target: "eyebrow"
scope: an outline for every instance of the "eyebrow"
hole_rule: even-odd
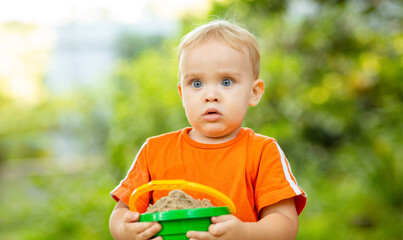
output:
[[[222,71],[217,73],[221,76],[235,76],[239,77],[242,75],[238,72],[228,71]],[[184,75],[183,77],[184,79],[196,77],[202,76],[202,77],[206,74],[204,73],[195,72],[193,73],[189,73]]]
[[[234,75],[238,77],[242,75],[238,72],[228,71],[223,71],[218,73],[223,76],[229,76],[227,75],[231,76],[235,76]]]
[[[202,75],[203,77],[204,73],[199,73],[195,72],[193,73],[188,73],[183,76],[184,79],[190,78],[197,77]]]

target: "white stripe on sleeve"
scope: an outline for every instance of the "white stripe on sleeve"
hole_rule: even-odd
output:
[[[297,183],[292,180],[291,176],[295,179],[293,175],[292,174],[291,168],[286,158],[284,153],[276,141],[275,143],[276,145],[281,157],[281,161],[283,169],[286,179],[296,194],[298,195],[302,194],[302,193],[297,184]],[[290,174],[291,171],[291,175]]]

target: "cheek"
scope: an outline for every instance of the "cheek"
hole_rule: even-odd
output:
[[[196,101],[192,101],[192,98],[187,98],[185,95],[183,99],[182,98],[183,106],[188,117],[191,118],[196,112],[198,108],[198,107],[195,102]]]
[[[243,92],[239,92],[237,93],[232,95],[231,97],[232,99],[230,100],[234,103],[232,104],[238,106],[238,108],[242,108],[246,106],[248,106],[249,102],[249,95],[247,93]]]
[[[237,118],[243,118],[246,114],[247,110],[249,106],[249,102],[247,97],[245,96],[240,96],[237,98],[232,99],[231,110],[229,111],[233,112],[234,117]]]
[[[242,106],[238,105],[238,107],[234,108],[233,108],[232,112],[235,114],[233,114],[234,116],[233,117],[237,119],[243,119],[245,116],[248,108],[246,107],[248,106]]]

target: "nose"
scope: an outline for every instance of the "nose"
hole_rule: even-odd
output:
[[[207,97],[205,98],[205,102],[218,102],[218,98],[211,96],[212,97]]]
[[[207,103],[208,102],[219,102],[219,95],[216,89],[214,88],[208,88],[207,90],[206,88],[205,100],[203,100]]]

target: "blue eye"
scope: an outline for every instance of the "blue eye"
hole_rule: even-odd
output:
[[[202,87],[202,84],[200,80],[196,80],[192,82],[192,86],[195,88],[199,88]]]
[[[227,78],[223,80],[221,84],[223,85],[221,86],[227,87],[231,86],[233,83],[234,82],[230,79]]]

